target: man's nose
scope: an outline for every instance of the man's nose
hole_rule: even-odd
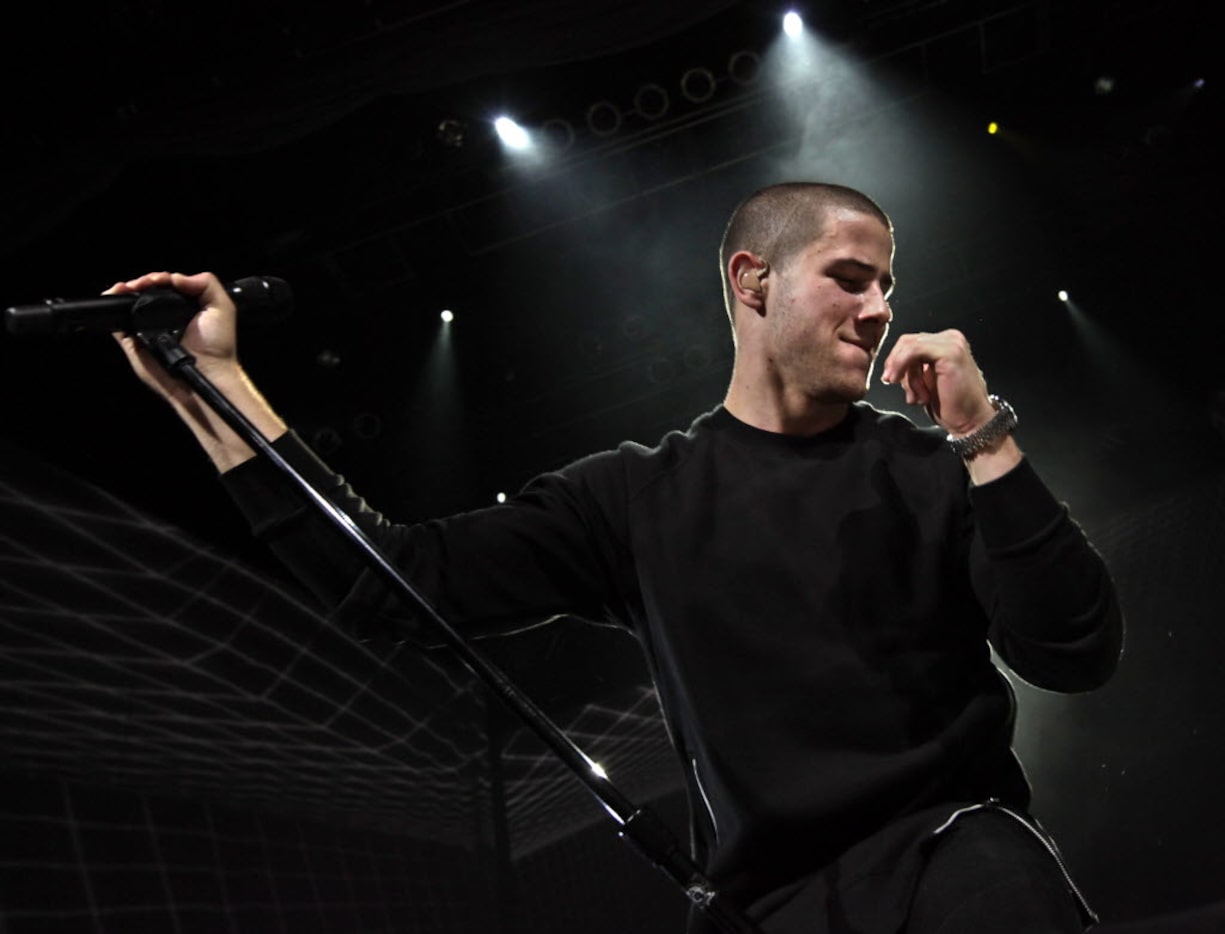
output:
[[[865,293],[862,307],[859,316],[862,320],[874,320],[888,325],[892,320],[892,311],[884,291],[879,285],[875,285]]]

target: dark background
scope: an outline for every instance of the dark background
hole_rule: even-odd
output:
[[[808,65],[788,73],[776,5],[760,3],[259,3],[180,6],[139,0],[73,12],[45,7],[8,35],[4,73],[3,305],[86,295],[152,268],[280,275],[293,284],[298,304],[291,324],[243,335],[246,368],[302,435],[380,508],[407,520],[485,505],[537,473],[628,438],[650,443],[722,399],[732,355],[714,256],[732,207],[757,186],[798,177],[862,187],[886,206],[897,228],[895,333],[955,326],[967,332],[992,386],[1019,409],[1021,443],[1109,560],[1126,602],[1130,643],[1118,678],[1091,697],[1059,698],[1022,687],[1018,742],[1045,818],[1106,918],[1122,922],[1221,901],[1225,863],[1213,842],[1221,825],[1222,477],[1225,343],[1213,295],[1220,196],[1220,74],[1205,3],[850,1],[807,4]],[[104,517],[128,512],[82,489],[96,484],[149,518],[139,535],[171,536],[154,576],[182,581],[177,548],[207,569],[190,579],[200,593],[231,593],[235,563],[277,583],[281,573],[250,539],[185,432],[133,378],[107,336],[57,343],[2,337],[0,344],[6,486],[4,596],[9,819],[29,839],[28,812],[79,841],[80,827],[181,828],[212,848],[216,878],[249,874],[218,856],[218,814],[256,814],[264,841],[294,838],[294,853],[400,852],[421,890],[455,891],[450,906],[403,923],[330,918],[318,905],[348,903],[320,879],[355,879],[355,869],[310,872],[314,894],[274,897],[292,872],[270,855],[259,871],[275,881],[250,904],[309,906],[286,930],[507,930],[621,929],[650,914],[668,931],[684,908],[667,893],[603,902],[601,879],[645,877],[606,837],[590,804],[569,801],[562,777],[536,781],[542,762],[444,661],[437,729],[459,761],[421,778],[423,742],[395,762],[418,786],[453,794],[448,768],[476,769],[461,804],[410,810],[393,843],[319,845],[319,834],[389,829],[367,795],[330,809],[319,786],[294,786],[294,731],[320,715],[290,704],[272,766],[251,751],[241,704],[182,714],[182,734],[224,721],[237,737],[203,778],[185,767],[184,746],[154,740],[166,727],[115,704],[128,675],[102,678],[93,662],[118,658],[115,637],[143,620],[199,629],[246,659],[263,652],[188,609],[145,605],[139,580],[98,585],[133,602],[121,624],[48,570],[66,562],[88,577],[107,563],[70,557],[115,534]],[[622,769],[682,827],[683,809],[634,647],[618,635],[568,624],[491,648],[559,719],[624,755]],[[110,863],[77,846],[71,860],[53,845],[6,853],[5,918],[13,931],[105,927],[98,876]],[[183,904],[204,904],[200,930],[240,929],[234,904],[209,894],[161,899],[170,859],[161,851],[123,864],[164,867],[115,902],[159,931],[190,928]],[[535,129],[573,131],[526,162],[499,147],[488,121],[503,111]],[[420,664],[401,653],[376,657],[311,634],[310,650],[350,676]],[[225,672],[194,696],[261,691],[244,673]],[[201,656],[179,647],[158,657],[167,683]],[[337,725],[326,739],[350,761],[368,740]],[[483,868],[403,842],[440,837]],[[103,815],[94,827],[69,805],[84,794]],[[496,906],[483,917],[453,907],[474,903],[469,884]],[[39,530],[87,514],[61,542]],[[900,393],[875,387],[869,401],[900,409]],[[449,146],[438,129],[450,120],[464,144]],[[99,755],[123,736],[126,757]]]

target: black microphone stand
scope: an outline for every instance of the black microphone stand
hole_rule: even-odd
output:
[[[180,345],[178,331],[166,329],[138,330],[137,338],[167,370],[185,382],[253,449],[268,459],[317,509],[361,551],[367,563],[381,574],[391,588],[430,619],[443,641],[476,677],[485,683],[572,771],[620,825],[619,835],[681,888],[692,904],[705,913],[718,930],[727,934],[760,934],[758,928],[722,898],[667,827],[648,807],[637,806],[616,789],[592,760],[490,661],[459,634],[399,571],[355,522],[289,464],[260,432],[195,366],[195,358]]]

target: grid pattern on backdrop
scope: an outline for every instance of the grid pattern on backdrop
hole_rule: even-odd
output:
[[[290,870],[288,864],[342,865],[345,853],[377,867],[376,852],[399,853],[397,867],[425,860],[435,881],[449,859],[459,859],[451,875],[486,887],[489,868],[453,855],[507,848],[506,859],[529,853],[608,818],[533,737],[513,726],[491,747],[484,691],[445,654],[365,645],[334,627],[294,592],[263,578],[184,534],[17,450],[5,449],[0,476],[0,733],[5,781],[15,790],[0,814],[14,832],[5,864],[5,921],[47,910],[37,895],[57,873],[75,880],[84,908],[114,886],[90,884],[91,872],[106,875],[112,865],[150,867],[143,895],[122,902],[130,907],[153,891],[173,892],[174,865],[149,841],[194,839],[252,859],[276,884],[244,904],[322,905],[347,900],[338,894],[276,900],[277,887],[329,889],[320,879],[379,878],[393,873]],[[655,797],[679,786],[653,691],[633,685],[575,710],[561,725],[634,797]],[[217,862],[207,904],[223,904],[232,859]],[[105,833],[115,838],[109,859],[82,849],[81,839]],[[196,823],[162,820],[177,808],[195,809]],[[340,834],[331,850],[310,842],[320,833]],[[139,837],[142,855],[125,863],[124,846]],[[38,865],[45,871],[38,886],[19,884]],[[247,829],[240,833],[211,830],[236,819]],[[37,840],[58,840],[51,859]],[[419,841],[431,854],[427,859],[405,841]],[[500,790],[490,789],[496,755]],[[390,846],[368,842],[391,836],[402,841]],[[198,858],[188,876],[203,879]]]

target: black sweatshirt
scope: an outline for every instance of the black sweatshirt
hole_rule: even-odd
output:
[[[1040,687],[1062,691],[1089,690],[1109,678],[1120,652],[1122,624],[1113,586],[1099,556],[1026,462],[999,479],[974,489],[938,431],[918,429],[903,417],[858,403],[840,425],[813,438],[795,438],[754,429],[719,407],[650,449],[630,443],[537,478],[507,504],[414,526],[397,526],[371,511],[291,434],[277,443],[280,450],[355,517],[450,621],[475,631],[508,630],[562,613],[629,626],[643,644],[689,782],[696,855],[725,895],[763,916],[824,871],[820,888],[841,891],[839,913],[858,914],[887,931],[904,909],[924,836],[960,804],[995,797],[1023,810],[1030,792],[1012,750],[1012,691],[991,661],[987,641],[1019,676]],[[227,473],[224,481],[260,535],[345,623],[362,629],[388,613],[382,585],[259,459]]]

